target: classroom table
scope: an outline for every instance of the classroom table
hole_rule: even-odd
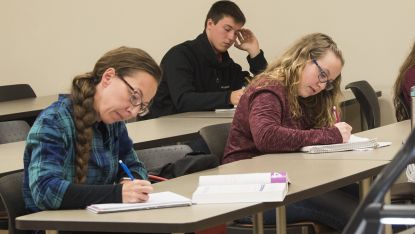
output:
[[[375,149],[365,150],[361,150],[342,152],[338,152],[318,154],[300,153],[299,152],[293,153],[286,153],[270,154],[259,156],[262,157],[269,157],[288,158],[316,160],[321,159],[344,160],[382,160],[391,161],[393,158],[401,148],[405,139],[409,136],[411,129],[410,120],[394,123],[377,128],[357,133],[356,135],[362,137],[371,138],[375,138],[379,141],[388,141],[393,143],[389,146]]]
[[[155,147],[163,145],[175,144],[178,142],[190,140],[198,136],[198,131],[203,127],[215,124],[230,123],[233,119],[225,118],[211,118],[207,119],[199,118],[168,118],[162,117],[154,119],[135,122],[133,122],[126,124],[129,135],[133,142],[136,149],[139,149]]]
[[[189,207],[181,207],[140,211],[135,211],[101,214],[95,214],[85,210],[66,210],[44,211],[16,218],[16,226],[20,229],[61,230],[75,231],[124,232],[181,233],[198,231],[213,226],[222,224],[229,221],[277,207],[318,195],[347,185],[368,177],[378,174],[388,161],[317,160],[283,159],[272,157],[270,158],[258,158],[243,160],[220,166],[216,168],[172,179],[168,181],[155,184],[155,192],[166,191],[172,191],[190,198],[197,185],[198,177],[202,175],[210,175],[259,172],[286,171],[290,179],[289,192],[283,202],[251,203],[215,204],[194,205]],[[262,229],[257,227],[261,234]]]
[[[34,118],[44,109],[54,102],[58,100],[58,95],[50,95],[48,96],[41,96],[33,98],[29,98],[21,99],[10,101],[0,102],[0,121],[6,121],[33,117]]]
[[[183,119],[183,118],[160,118],[136,122],[126,124],[129,135],[133,142],[136,149],[150,148],[162,145],[173,144],[177,143],[179,141],[189,140],[198,135],[199,129],[209,125],[223,123],[227,123],[231,121],[231,119],[221,118],[210,118],[209,120],[205,120],[198,118]],[[4,144],[0,144],[0,152],[1,158],[7,162],[0,165],[0,175],[2,174],[24,169],[23,168],[23,154],[26,141],[17,142]]]

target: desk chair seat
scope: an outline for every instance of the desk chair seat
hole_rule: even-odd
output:
[[[28,123],[22,120],[15,120],[11,121],[8,121],[0,122],[0,144],[3,144],[12,142],[23,141],[25,140],[30,129],[30,127]]]
[[[23,181],[23,172],[17,172],[4,176],[0,178],[0,196],[5,207],[8,215],[8,230],[9,234],[24,234],[29,233],[28,231],[18,230],[15,227],[15,218],[23,215],[27,214],[24,203],[22,191]]]
[[[217,156],[221,164],[224,152],[224,149],[226,145],[231,123],[224,123],[222,124],[217,124],[204,127],[199,130],[199,133],[207,145],[211,153]]]

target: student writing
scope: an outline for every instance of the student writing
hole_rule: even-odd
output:
[[[307,145],[340,143],[348,141],[353,127],[343,122],[336,123],[336,117],[333,113],[333,106],[337,106],[337,98],[340,92],[341,71],[344,63],[343,57],[335,42],[327,35],[319,33],[314,33],[303,37],[286,50],[284,54],[271,64],[249,84],[236,109],[229,136],[225,149],[223,162],[227,163],[269,153],[288,152],[297,151],[302,147]],[[336,230],[340,230],[344,227],[357,204],[357,200],[340,191],[333,191],[317,198],[307,199],[287,206],[287,222],[294,222],[308,220],[328,225]],[[265,223],[275,223],[275,211],[268,211],[264,213]]]
[[[139,49],[126,47],[121,47],[105,53],[96,63],[93,71],[74,77],[70,95],[60,95],[59,100],[44,110],[38,117],[28,135],[24,156],[24,198],[27,209],[31,212],[52,209],[67,209],[84,208],[88,205],[95,203],[141,202],[148,200],[148,195],[153,189],[151,185],[147,180],[147,172],[144,166],[138,159],[133,147],[132,142],[128,135],[124,121],[140,114],[146,113],[148,105],[155,94],[161,75],[161,70],[153,59],[145,52]],[[131,181],[118,163],[121,159],[131,171],[136,179]]]

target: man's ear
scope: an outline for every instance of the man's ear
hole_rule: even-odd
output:
[[[108,68],[103,74],[101,80],[101,85],[102,83],[103,87],[107,87],[111,82],[114,77],[115,79],[116,73],[114,68]]]

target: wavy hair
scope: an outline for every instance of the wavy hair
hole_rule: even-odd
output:
[[[75,149],[76,159],[76,170],[75,183],[84,183],[86,179],[87,167],[91,152],[91,147],[93,135],[92,125],[97,121],[97,114],[93,107],[94,105],[94,97],[97,85],[100,81],[105,71],[109,68],[114,68],[117,74],[122,77],[127,76],[131,76],[138,71],[144,71],[151,75],[159,84],[161,77],[161,69],[149,54],[142,50],[137,48],[121,47],[110,51],[103,55],[96,63],[92,72],[88,72],[77,76],[72,80],[71,97],[73,105],[74,120],[76,132],[76,145]]]
[[[393,101],[395,109],[395,114],[397,121],[401,121],[409,118],[405,110],[410,110],[410,107],[405,107],[405,103],[402,102],[401,98],[403,94],[402,93],[402,87],[405,77],[406,73],[410,68],[415,66],[415,43],[414,43],[410,52],[404,62],[400,68],[399,73],[396,79],[394,86],[394,92]]]
[[[269,65],[264,72],[260,74],[252,81],[252,85],[266,85],[271,82],[257,82],[260,80],[279,81],[286,89],[288,102],[292,116],[296,119],[300,118],[303,114],[302,109],[306,110],[307,116],[312,122],[315,127],[321,127],[330,125],[335,123],[335,118],[332,113],[332,106],[338,106],[338,99],[341,93],[340,89],[341,77],[341,73],[333,82],[334,89],[330,90],[325,90],[315,95],[306,98],[298,97],[298,86],[300,81],[300,77],[308,61],[312,59],[319,59],[331,51],[341,60],[342,65],[344,65],[344,59],[340,50],[332,39],[327,35],[320,33],[313,33],[300,38],[275,61]]]

